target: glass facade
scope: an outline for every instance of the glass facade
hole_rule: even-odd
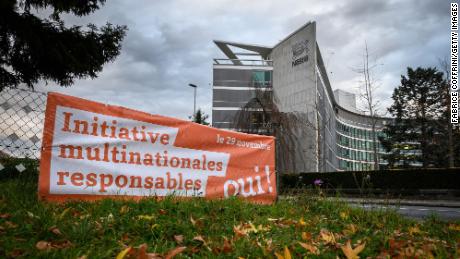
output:
[[[371,127],[367,128],[363,128],[350,125],[337,120],[337,155],[339,159],[339,166],[340,170],[353,171],[374,170],[374,145],[377,149],[377,159],[380,169],[385,168],[386,164],[387,164],[385,160],[381,159],[381,155],[385,152],[378,139],[385,136],[381,129],[376,129],[375,143],[374,140],[374,136]]]
[[[263,105],[263,102],[259,99],[271,99],[272,79],[272,68],[268,66],[262,69],[260,67],[256,68],[252,66],[236,65],[229,67],[229,65],[215,65],[213,75],[213,106],[212,121],[214,127],[232,130],[247,131],[250,129],[263,129],[269,127],[270,116]],[[241,119],[247,122],[242,130],[240,123]],[[264,130],[257,133],[266,133]]]

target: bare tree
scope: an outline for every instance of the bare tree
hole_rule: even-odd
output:
[[[362,66],[358,68],[353,70],[363,76],[363,80],[360,86],[360,97],[364,102],[364,111],[369,115],[371,123],[371,128],[373,145],[374,163],[374,170],[379,170],[379,161],[377,145],[376,126],[378,121],[379,113],[379,109],[380,103],[375,96],[375,92],[378,86],[374,77],[373,76],[373,72],[378,64],[374,61],[370,66],[369,61],[369,52],[367,42],[365,42],[365,47],[363,55],[363,61]]]
[[[453,125],[448,120],[449,116],[447,116],[446,121],[440,121],[441,127],[445,127],[447,125],[448,149],[448,164],[449,168],[455,168],[455,157],[454,146]],[[445,98],[444,105],[446,109],[445,113],[449,113],[450,101],[450,83],[451,77],[450,73],[449,64],[447,58],[441,59],[439,57],[439,63],[443,72],[444,72],[446,78],[447,84],[446,86],[442,88],[442,94]]]

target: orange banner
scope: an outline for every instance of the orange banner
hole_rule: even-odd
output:
[[[161,197],[165,196],[219,198],[234,196],[244,197],[253,202],[269,204],[276,200],[276,183],[274,159],[275,142],[273,137],[240,133],[218,129],[182,120],[150,114],[122,107],[103,104],[57,93],[49,93],[47,104],[41,158],[39,185],[39,197],[46,200],[59,201],[70,199],[94,200],[108,197],[115,198],[139,198],[147,196]]]

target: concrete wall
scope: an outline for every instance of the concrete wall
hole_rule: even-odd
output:
[[[280,121],[280,129],[277,135],[280,144],[277,152],[278,170],[282,172],[311,172],[318,171],[318,165],[317,140],[318,133],[316,129],[317,125],[317,116],[316,112],[317,108],[315,102],[317,93],[316,86],[316,71],[315,67],[316,59],[316,24],[313,22],[302,27],[275,46],[269,58],[273,61],[273,89],[275,101],[280,113],[290,123]]]

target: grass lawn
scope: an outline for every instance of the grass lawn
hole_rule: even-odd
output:
[[[218,257],[235,258],[358,258],[352,256],[379,258],[409,257],[426,258],[460,258],[460,222],[443,222],[434,216],[423,222],[408,220],[390,211],[372,212],[350,207],[343,203],[326,201],[308,196],[289,201],[282,201],[270,206],[253,205],[237,199],[210,201],[199,199],[187,201],[177,201],[172,196],[162,201],[147,199],[137,202],[105,200],[98,202],[71,202],[63,204],[51,204],[37,201],[37,177],[26,170],[25,175],[0,179],[0,259],[20,256],[38,258],[141,258],[214,258]]]

